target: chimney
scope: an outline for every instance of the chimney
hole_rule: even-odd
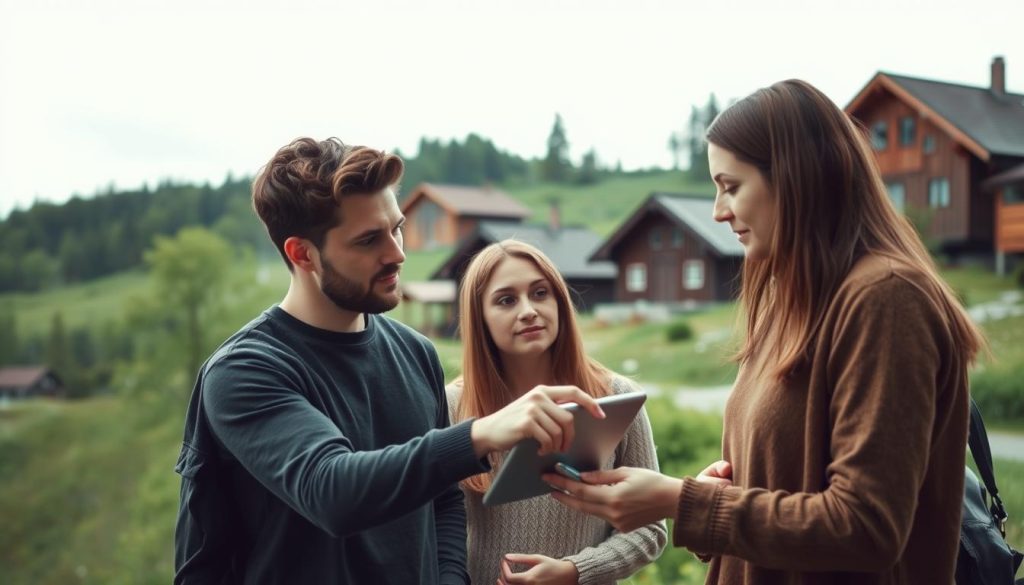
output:
[[[991,66],[991,91],[998,96],[1002,96],[1006,93],[1005,84],[1005,64],[1003,56],[997,56],[993,58]]]
[[[552,197],[549,201],[549,228],[552,232],[556,233],[561,230],[560,214],[559,201],[556,197]]]

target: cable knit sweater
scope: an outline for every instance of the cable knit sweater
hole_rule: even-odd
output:
[[[579,571],[579,584],[611,584],[634,573],[659,556],[668,541],[665,522],[654,523],[628,533],[619,533],[603,520],[563,507],[547,495],[493,507],[483,506],[481,494],[464,490],[467,519],[467,538],[468,568],[473,584],[492,584],[500,577],[500,559],[507,553],[540,554],[573,562]],[[658,469],[650,423],[645,410],[641,409],[611,458],[603,466],[604,470],[624,466]],[[447,387],[449,408],[454,422],[454,414],[461,398],[462,385],[454,383]],[[611,384],[616,394],[639,390],[632,382],[617,376]]]

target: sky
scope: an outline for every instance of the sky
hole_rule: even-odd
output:
[[[843,0],[601,1],[517,0],[513,2],[436,0],[305,1],[295,9],[270,0],[61,0],[0,0],[0,217],[38,201],[62,202],[74,194],[87,196],[108,188],[128,189],[169,179],[220,184],[227,175],[252,175],[281,146],[298,136],[329,137],[415,155],[419,138],[462,139],[471,131],[492,140],[499,148],[527,157],[542,156],[556,112],[562,115],[574,161],[593,147],[602,163],[631,169],[670,165],[669,136],[685,127],[692,105],[703,105],[712,91],[722,104],[782,79],[802,77],[844,107],[878,70],[988,87],[992,57],[1005,57],[1007,89],[1024,93],[1024,0]]]

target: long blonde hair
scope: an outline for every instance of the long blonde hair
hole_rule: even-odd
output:
[[[746,338],[736,357],[741,363],[750,359],[758,347],[770,347],[774,353],[771,374],[782,380],[810,358],[829,302],[857,259],[867,253],[888,256],[928,276],[945,314],[958,355],[952,356],[964,372],[984,343],[982,335],[966,314],[953,292],[938,274],[935,264],[910,222],[890,203],[874,156],[861,129],[824,94],[805,81],[788,79],[757,91],[723,111],[708,128],[707,141],[733,153],[739,159],[760,169],[775,200],[776,223],[769,257],[760,261],[744,261],[740,299],[746,314]]]
[[[551,285],[551,291],[556,301],[559,324],[557,337],[550,348],[553,379],[548,382],[553,385],[575,385],[596,398],[611,394],[611,372],[585,353],[568,287],[564,279],[549,258],[534,246],[514,240],[505,240],[487,246],[470,261],[460,287],[459,331],[463,348],[462,396],[455,414],[455,421],[492,414],[517,398],[509,387],[504,376],[500,353],[489,332],[484,319],[483,306],[486,288],[495,270],[506,258],[518,258],[531,262]],[[462,485],[476,492],[487,491],[493,476],[492,471],[463,480]],[[492,458],[492,466],[496,468],[497,458]]]

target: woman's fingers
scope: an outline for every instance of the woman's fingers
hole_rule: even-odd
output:
[[[630,476],[631,468],[625,467],[621,467],[615,469],[590,471],[581,473],[581,476],[585,483],[597,485],[609,485],[618,483],[625,480]]]

